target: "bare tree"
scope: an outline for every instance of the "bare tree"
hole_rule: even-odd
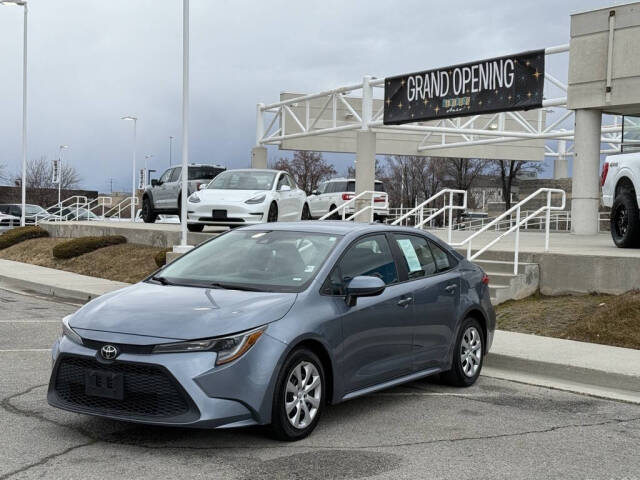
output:
[[[519,173],[524,169],[540,171],[542,167],[541,163],[535,162],[518,161],[498,160],[491,161],[491,166],[496,170],[500,177],[503,197],[505,204],[505,210],[511,209],[511,195],[512,187]]]
[[[53,182],[53,167],[52,162],[48,160],[46,156],[41,157],[29,160],[27,163],[26,176],[26,188],[49,189],[58,188],[58,184]],[[77,187],[81,179],[76,169],[72,166],[68,164],[63,164],[61,171],[61,189],[66,190],[73,189]],[[15,184],[19,185],[21,181],[21,173],[15,176]]]
[[[445,175],[444,159],[418,156],[387,156],[388,167],[385,180],[391,203],[395,205],[412,206],[423,201],[439,191],[442,187]]]
[[[381,164],[377,157],[375,160],[375,171],[374,175],[376,180],[383,180],[387,172],[386,171],[385,166]],[[354,166],[348,166],[346,174],[347,178],[355,179],[356,172]]]
[[[462,190],[468,190],[479,175],[486,171],[489,165],[488,161],[479,159],[463,158],[448,158],[444,160],[444,170],[446,174],[453,182],[454,188]]]
[[[323,158],[321,152],[307,151],[296,151],[291,160],[285,158],[281,158],[272,164],[272,168],[287,171],[293,176],[298,186],[304,190],[308,195],[317,188],[318,184],[322,181],[336,175],[336,171],[333,166],[326,162]]]

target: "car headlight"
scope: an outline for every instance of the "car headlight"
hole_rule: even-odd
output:
[[[188,202],[193,203],[200,203],[201,200],[197,194],[195,192],[188,197]]]
[[[263,326],[256,329],[231,336],[183,342],[156,345],[153,350],[153,353],[173,353],[203,351],[212,351],[217,353],[216,365],[228,363],[244,355],[257,341],[264,332],[267,326]]]
[[[82,338],[70,327],[69,322],[71,315],[62,318],[62,336],[65,336],[75,343],[82,345],[83,343]]]
[[[252,198],[245,201],[246,204],[260,204],[264,202],[266,198],[266,194],[263,194],[258,196],[252,197]]]

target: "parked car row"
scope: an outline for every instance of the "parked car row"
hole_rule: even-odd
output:
[[[342,219],[342,210],[336,210],[355,197],[355,180],[342,178],[325,181],[309,196],[297,186],[290,174],[285,171],[269,169],[245,169],[229,170],[216,166],[195,165],[189,167],[189,191],[187,196],[187,222],[190,231],[202,231],[206,225],[234,227],[269,222],[307,220],[320,218],[332,212],[331,219]],[[159,214],[180,214],[182,197],[180,176],[182,168],[176,167],[166,171],[145,190],[142,201],[142,219],[148,223],[153,223]],[[375,220],[383,222],[388,215],[388,196],[381,181],[375,181],[375,191],[381,193],[373,198]],[[350,204],[343,209],[346,217],[355,214],[354,204]]]
[[[58,216],[49,212],[40,206],[32,204],[25,204],[25,224],[31,225],[44,220],[51,220],[58,219]],[[22,214],[22,204],[0,204],[0,214],[15,217],[18,219],[17,227],[19,225]],[[1,225],[5,225],[5,223],[0,223]]]

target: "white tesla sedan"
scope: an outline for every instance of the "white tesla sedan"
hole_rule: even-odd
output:
[[[288,173],[284,171],[265,169],[240,169],[223,171],[211,181],[207,187],[188,196],[187,205],[188,214],[187,219],[189,231],[202,231],[205,225],[228,226],[241,226],[266,222],[285,221],[294,221],[310,219],[309,209],[304,191],[299,189]]]

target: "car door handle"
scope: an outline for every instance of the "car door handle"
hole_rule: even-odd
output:
[[[407,297],[399,300],[397,303],[398,306],[403,307],[407,306],[413,299],[412,297]]]
[[[452,284],[445,287],[446,292],[452,293],[456,290],[457,286],[458,285]]]

